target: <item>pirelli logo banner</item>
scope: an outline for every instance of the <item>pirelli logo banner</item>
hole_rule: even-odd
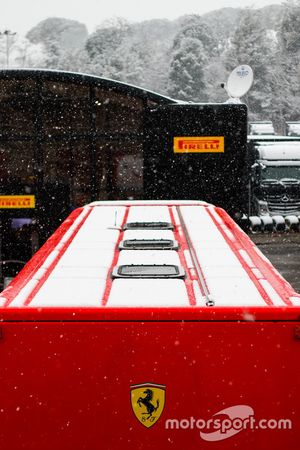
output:
[[[200,137],[174,137],[174,144],[173,148],[175,153],[224,153],[224,136],[202,136]]]
[[[35,196],[33,195],[0,195],[0,209],[10,209],[29,208],[35,208]]]

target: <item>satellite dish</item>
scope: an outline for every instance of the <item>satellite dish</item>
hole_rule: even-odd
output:
[[[240,65],[233,70],[229,76],[226,87],[227,92],[230,97],[234,99],[239,99],[247,93],[251,87],[253,82],[253,72],[250,66],[246,65]]]

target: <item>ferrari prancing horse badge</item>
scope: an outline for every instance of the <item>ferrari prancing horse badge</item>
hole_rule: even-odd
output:
[[[142,383],[144,384],[134,385],[130,386],[131,396],[131,403],[134,414],[141,424],[148,428],[152,426],[157,422],[161,415],[163,411],[165,404],[165,392],[166,386],[150,383]]]

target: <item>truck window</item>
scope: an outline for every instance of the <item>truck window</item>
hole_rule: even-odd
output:
[[[300,167],[294,166],[266,166],[266,167],[262,172],[262,179],[265,180],[274,179],[279,181],[283,179],[295,179],[300,181]]]

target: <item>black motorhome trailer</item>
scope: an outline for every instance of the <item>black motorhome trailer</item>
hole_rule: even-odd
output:
[[[243,104],[177,104],[161,106],[149,112],[147,119],[147,133],[145,137],[144,158],[144,190],[146,198],[199,199],[216,204],[227,210],[235,219],[239,219],[246,210],[247,196],[247,107]]]
[[[247,178],[245,174],[247,146],[247,110],[244,104],[196,104],[184,103],[126,84],[88,75],[53,71],[31,70],[2,70],[0,74],[0,219],[1,223],[0,244],[0,261],[6,261],[3,274],[10,277],[9,261],[25,262],[54,230],[72,209],[94,200],[151,199],[201,199],[223,207],[234,217],[239,217],[247,205]]]

